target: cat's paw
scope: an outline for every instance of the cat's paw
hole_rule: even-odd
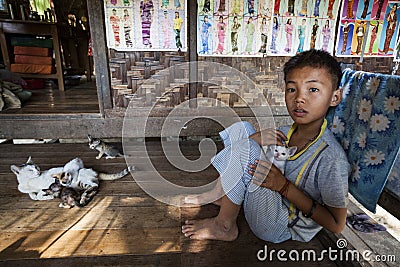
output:
[[[61,208],[71,208],[68,204],[60,203],[59,206]]]
[[[88,200],[85,196],[85,198],[81,198],[79,202],[79,205],[77,206],[83,207],[87,205],[88,204]]]
[[[100,159],[102,157],[100,156],[96,156],[96,159]]]
[[[133,171],[137,170],[136,169],[136,167],[134,166],[128,166],[128,172]]]
[[[37,195],[36,193],[30,192],[29,195],[32,200],[38,200]]]
[[[35,199],[33,200],[40,200],[38,201],[43,200],[50,200],[54,199],[54,196],[52,195],[47,195],[37,194]]]

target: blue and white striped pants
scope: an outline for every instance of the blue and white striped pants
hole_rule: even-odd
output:
[[[266,159],[262,149],[254,140],[248,138],[251,134],[255,133],[253,126],[247,122],[238,122],[219,133],[226,147],[214,157],[212,159],[212,163],[219,173],[221,178],[221,184],[226,196],[234,203],[238,205],[243,205],[246,219],[251,229],[256,236],[266,241],[277,243],[290,239],[291,235],[288,226],[288,208],[283,204],[281,195],[279,193],[266,188],[260,187],[251,182],[252,177],[248,172],[250,163],[254,163],[256,159]]]

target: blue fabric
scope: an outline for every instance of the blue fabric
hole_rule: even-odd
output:
[[[352,166],[352,170],[349,180],[349,191],[356,199],[370,211],[375,212],[378,199],[388,179],[395,161],[400,145],[400,77],[398,76],[370,73],[345,69],[341,83],[343,90],[343,100],[337,107],[329,112],[327,118],[329,127],[343,147]]]

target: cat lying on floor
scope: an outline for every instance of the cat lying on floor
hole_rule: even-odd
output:
[[[20,166],[12,165],[10,170],[17,176],[18,184],[18,189],[20,192],[29,194],[30,198],[33,200],[45,200],[54,199],[54,196],[45,194],[41,189],[48,189],[55,180],[53,177],[53,175],[63,172],[64,169],[72,173],[76,173],[79,169],[83,168],[82,160],[78,159],[74,159],[67,163],[64,167],[60,167],[52,168],[48,170],[41,172],[39,167],[32,160],[30,156],[26,163]]]
[[[28,160],[25,164],[20,166],[12,165],[11,168],[12,172],[17,176],[18,183],[18,190],[23,193],[27,193],[34,200],[43,200],[54,199],[54,195],[47,195],[42,189],[48,189],[55,181],[55,177],[59,177],[60,184],[66,187],[72,188],[77,191],[83,191],[79,203],[83,206],[87,204],[97,191],[99,183],[99,180],[113,180],[121,178],[130,172],[135,167],[129,167],[118,173],[112,174],[99,173],[93,170],[94,169],[85,168],[81,159],[77,158],[70,161],[63,167],[54,168],[41,172],[39,167],[32,160],[30,156]]]

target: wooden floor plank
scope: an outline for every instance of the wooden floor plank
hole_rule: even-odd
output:
[[[100,203],[108,208],[123,207],[150,207],[154,206],[165,205],[166,204],[156,200],[148,195],[143,190],[137,191],[139,192],[123,195],[117,195],[113,194],[107,195],[102,192],[98,193],[87,207],[90,208]],[[32,201],[26,194],[24,198],[21,194],[23,193],[15,192],[14,196],[4,197],[0,199],[0,210],[18,210],[27,209],[31,210],[40,209],[56,209],[60,201],[58,199],[43,201]],[[79,209],[78,207],[73,209]]]
[[[180,227],[180,217],[179,212],[176,207],[164,205],[159,205],[152,207],[138,207],[134,206],[128,207],[108,207],[103,200],[98,200],[96,206],[92,206],[88,208],[80,208],[64,209],[58,208],[56,204],[51,208],[44,210],[26,208],[18,210],[19,218],[5,210],[0,210],[0,216],[2,220],[0,231],[14,232],[23,231],[36,231],[77,230],[104,229],[131,229],[135,228]]]
[[[154,253],[149,255],[141,254],[129,254],[109,255],[105,255],[94,257],[89,257],[85,256],[79,257],[78,256],[72,257],[63,257],[41,258],[39,262],[36,258],[30,259],[23,259],[7,260],[7,267],[26,266],[32,267],[55,266],[55,267],[62,266],[94,266],[99,267],[108,266],[118,266],[123,267],[142,266],[146,267],[155,266],[187,266],[182,263],[182,254],[179,252],[170,252],[166,253]]]
[[[146,159],[135,158],[127,161],[131,167],[133,165],[137,171],[143,171],[143,172],[156,170],[160,171],[170,167],[172,171],[174,166],[167,159],[163,158],[154,159],[150,161]],[[91,161],[93,162],[85,161],[84,164],[86,167],[91,168],[99,172],[106,172],[111,173],[118,172],[127,167],[127,165],[124,161],[110,163],[110,161],[107,162],[103,161]],[[38,160],[34,158],[32,159],[42,170],[46,170],[51,168],[64,166],[67,162],[74,158],[69,158],[62,161],[58,159],[53,159],[45,163],[46,159]],[[0,165],[0,173],[9,173],[11,165],[19,165],[25,162],[18,162],[11,160],[6,159],[4,164]],[[183,168],[186,166],[197,167],[186,163],[179,168]],[[210,166],[208,162],[207,160],[204,164],[208,164],[203,167],[205,168]]]
[[[57,157],[48,158],[48,152],[40,155],[28,155],[31,156],[33,161],[38,164],[47,165],[58,164],[61,160],[67,161],[78,157],[82,159],[84,164],[88,166],[94,164],[104,163],[107,164],[117,164],[125,163],[125,158],[109,159],[103,158],[99,160],[95,159],[95,156],[97,156],[97,152],[95,155],[86,155],[68,156],[64,155],[57,158]],[[200,156],[179,156],[172,155],[167,158],[164,156],[151,156],[142,154],[141,158],[136,156],[132,157],[131,156],[127,157],[128,162],[134,162],[132,163],[142,164],[150,161],[155,163],[153,164],[165,164],[170,161],[179,160],[185,158],[189,161],[196,161]],[[3,158],[2,161],[3,164],[8,165],[15,164],[15,158]],[[202,159],[203,159],[210,164],[211,158],[215,155],[211,153],[207,155],[202,155]],[[27,160],[27,156],[25,156],[21,158]]]
[[[218,177],[217,171],[211,167],[208,168],[198,173],[189,172],[181,170],[159,171],[156,172],[152,171],[134,171],[126,176],[117,180],[123,182],[129,182],[135,180],[148,180],[157,175],[159,175],[172,182],[179,181],[185,181],[187,184],[187,186],[193,186],[200,181],[207,183],[214,180]],[[9,167],[5,173],[0,173],[0,183],[3,187],[10,183],[16,182],[16,176],[12,173]],[[105,181],[101,183],[112,183],[116,181]]]
[[[52,151],[57,152],[58,147],[63,148],[62,152],[66,153],[70,152],[67,149],[71,148],[76,149],[80,148],[86,151],[92,151],[93,153],[97,153],[89,148],[87,143],[86,143],[72,144],[59,143],[41,144],[0,144],[0,147],[4,153],[11,152],[25,152],[29,151],[34,152],[48,152],[50,148]],[[125,141],[124,149],[126,149],[130,152],[144,152],[142,148],[147,148],[151,153],[159,152],[165,150],[169,152],[174,150],[178,145],[173,142],[164,142],[161,146],[161,142],[133,142]],[[184,153],[199,153],[197,148],[199,147],[198,142],[190,141],[183,141],[178,148]],[[219,141],[214,145],[216,145],[218,149],[222,149],[222,145]],[[120,148],[122,148],[122,143],[110,143]],[[205,152],[210,151],[206,146]]]
[[[133,254],[145,254],[150,255],[160,253],[177,252],[181,252],[181,241],[180,228],[176,227],[170,228],[143,228],[136,229],[104,229],[56,231],[18,232],[1,232],[0,237],[2,241],[1,246],[0,260],[10,259],[33,258],[74,257],[110,255]]]

